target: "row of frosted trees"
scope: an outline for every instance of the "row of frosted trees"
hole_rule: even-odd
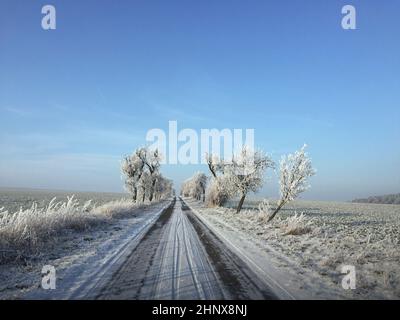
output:
[[[122,162],[121,169],[125,179],[125,188],[132,196],[133,202],[143,202],[146,200],[150,201],[163,199],[172,195],[173,191],[173,184],[171,180],[165,178],[160,172],[161,155],[157,149],[151,150],[146,147],[142,147],[135,150],[132,155],[125,157]]]
[[[181,188],[181,195],[185,196],[186,197],[191,197],[197,199],[195,200],[200,200],[205,201],[205,194],[207,183],[208,178],[205,174],[200,172],[196,172],[191,178],[183,182]]]
[[[204,173],[198,172],[192,177],[184,182],[181,187],[181,195],[199,200],[205,201],[208,206],[223,206],[229,199],[238,198],[239,200],[236,210],[238,214],[241,210],[247,195],[252,192],[256,192],[260,190],[264,183],[264,176],[267,169],[274,169],[277,167],[270,157],[260,150],[254,151],[244,146],[237,154],[233,155],[231,159],[225,160],[212,155],[207,155],[207,162],[211,177],[207,177]],[[260,208],[267,216],[268,221],[272,220],[285,204],[295,199],[301,193],[309,188],[308,178],[315,174],[315,170],[312,167],[310,159],[305,151],[306,145],[293,154],[283,156],[279,164],[279,173],[280,197],[273,210],[267,198],[261,203]]]

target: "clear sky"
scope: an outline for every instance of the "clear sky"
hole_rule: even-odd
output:
[[[315,0],[245,1],[241,0],[211,1],[137,0],[127,1],[40,1],[0,0],[0,186],[53,188],[74,190],[123,191],[119,164],[120,158],[145,142],[146,132],[152,128],[167,128],[169,120],[177,120],[179,128],[254,128],[256,145],[270,153],[275,160],[307,143],[317,174],[311,181],[312,189],[303,196],[308,199],[343,200],[370,195],[400,192],[400,4],[399,0],[325,1]],[[355,5],[357,12],[357,30],[342,30],[341,25],[341,7],[346,4]],[[44,31],[41,27],[41,7],[49,3],[56,7],[57,30]],[[178,183],[200,167],[168,165],[162,171]],[[277,195],[276,177],[270,173],[271,179],[261,194]]]

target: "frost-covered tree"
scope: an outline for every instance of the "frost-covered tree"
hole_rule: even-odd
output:
[[[157,176],[157,178],[154,190],[154,198],[158,200],[170,197],[171,196],[173,192],[173,187],[172,189],[173,184],[171,180],[164,178],[161,174]]]
[[[184,181],[181,185],[181,190],[180,194],[185,197],[189,197],[190,195],[191,185],[190,187],[191,179],[188,179]]]
[[[280,198],[277,207],[269,217],[268,221],[272,220],[285,204],[295,199],[301,193],[309,188],[308,178],[314,175],[315,171],[312,167],[311,160],[305,151],[306,145],[304,145],[301,149],[292,154],[285,156],[283,156],[280,162]]]
[[[223,160],[216,156],[211,154],[206,154],[205,156],[208,167],[213,177],[216,178],[220,175],[224,173],[225,162]]]
[[[210,182],[206,190],[206,202],[207,206],[212,207],[219,206],[223,206],[231,197],[229,184],[226,176],[222,175],[216,178],[212,177]]]
[[[229,186],[233,188],[233,193],[241,198],[240,199],[236,211],[238,213],[240,212],[246,197],[249,192],[256,192],[263,186],[264,180],[264,174],[267,169],[274,167],[274,163],[271,158],[270,158],[261,151],[254,151],[244,145],[237,154],[233,156],[232,161],[224,166],[225,175],[226,175]]]
[[[133,152],[133,154],[124,158],[121,165],[121,170],[125,177],[125,187],[130,194],[131,192],[133,201],[137,201],[138,189],[138,185],[142,176],[144,169],[145,163],[143,159],[146,152],[145,148],[139,148]]]
[[[205,201],[205,192],[207,184],[207,176],[203,173],[199,172],[197,173],[196,174],[194,179],[195,183],[195,197],[199,200]]]
[[[263,176],[266,169],[274,167],[273,161],[261,151],[253,151],[247,146],[243,146],[237,154],[233,155],[232,159],[222,160],[215,156],[211,155],[206,155],[207,165],[212,175],[212,179],[209,187],[207,190],[207,204],[211,206],[222,206],[230,197],[239,196],[240,198],[237,208],[237,212],[240,212],[246,197],[249,192],[256,192],[263,186]]]
[[[152,183],[152,178],[148,172],[146,171],[142,174],[141,178],[138,183],[138,187],[140,191],[139,194],[139,198],[141,202],[144,202],[147,196],[148,200]]]
[[[207,205],[211,207],[218,206],[222,206],[228,201],[231,196],[232,191],[229,184],[227,177],[225,174],[225,167],[226,163],[222,160],[217,157],[218,156],[206,154],[206,159],[209,170],[212,176],[208,187],[206,191],[206,201]]]
[[[198,200],[203,200],[204,202],[205,197],[205,193],[207,182],[207,177],[204,173],[198,172],[197,172],[189,179],[183,182],[183,183],[181,187],[181,194],[184,196],[188,197],[192,197]]]
[[[153,201],[154,192],[154,188],[156,183],[157,177],[158,172],[159,174],[160,163],[162,159],[158,149],[151,150],[146,148],[146,152],[143,155],[143,162],[144,162],[150,176],[151,182],[151,184],[149,192],[149,201]]]
[[[161,156],[157,149],[151,150],[146,147],[142,147],[135,150],[133,154],[124,158],[121,165],[121,169],[125,177],[125,186],[128,192],[130,192],[134,201],[138,201],[138,190],[140,193],[141,201],[145,201],[146,196],[151,202],[154,197],[155,187],[157,180],[160,176],[159,169],[160,168]]]

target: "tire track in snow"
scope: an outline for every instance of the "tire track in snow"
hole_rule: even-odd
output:
[[[128,257],[119,270],[114,273],[111,279],[101,290],[98,299],[268,299],[275,298],[272,294],[241,260],[233,253],[209,230],[200,222],[180,198],[180,206],[176,202],[158,220]]]

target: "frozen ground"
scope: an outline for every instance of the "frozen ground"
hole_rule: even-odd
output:
[[[400,207],[395,205],[365,204],[305,201],[299,201],[288,205],[271,224],[262,223],[258,220],[255,201],[238,215],[233,209],[221,208],[204,208],[203,204],[189,199],[188,203],[204,219],[222,235],[233,241],[234,245],[246,252],[253,252],[252,256],[257,261],[257,251],[259,256],[264,253],[271,259],[270,264],[279,268],[266,273],[275,274],[277,278],[286,273],[290,289],[298,297],[312,298],[391,299],[400,299]],[[304,212],[311,228],[309,233],[301,235],[284,235],[282,228],[287,217],[293,215],[295,211],[299,213]],[[341,286],[342,275],[341,270],[342,265],[354,265],[356,269],[356,290],[343,290]],[[258,258],[261,268],[267,268]]]

